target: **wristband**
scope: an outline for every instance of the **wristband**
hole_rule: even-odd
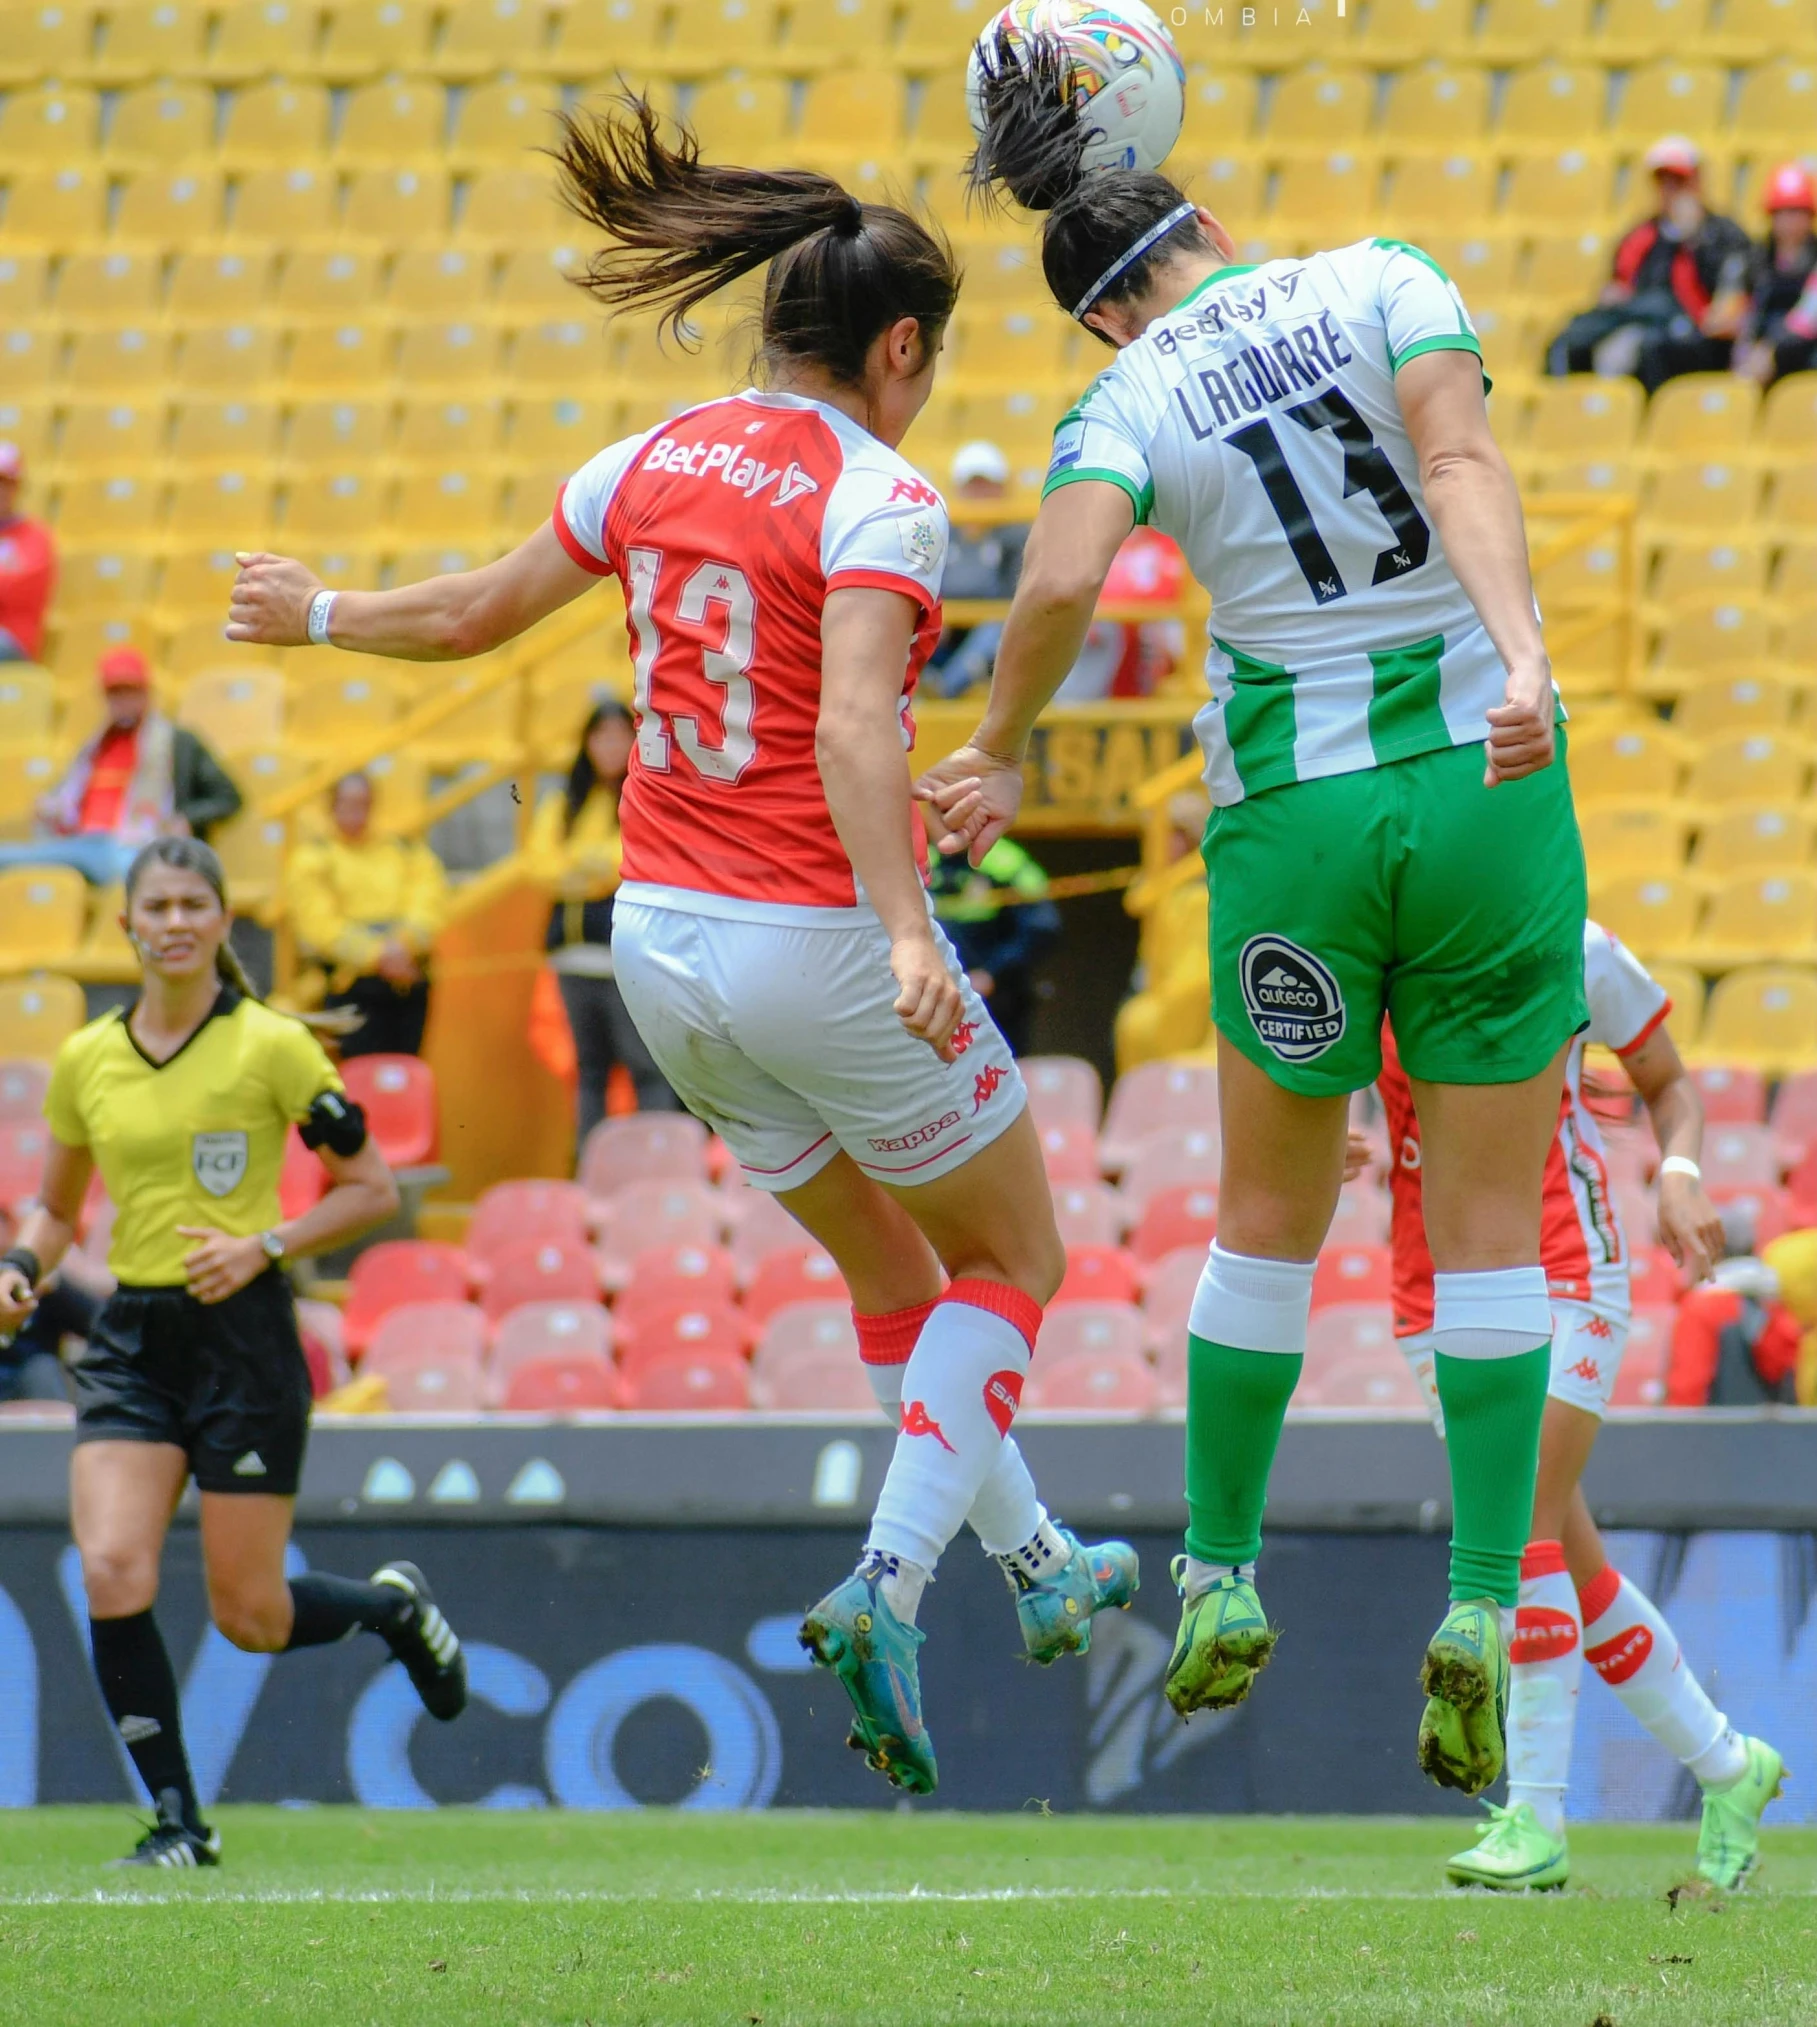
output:
[[[1697,1162],[1687,1157],[1673,1155],[1664,1158],[1660,1164],[1659,1173],[1662,1179],[1668,1175],[1681,1175],[1694,1182],[1701,1183],[1701,1168]]]
[[[39,1258],[31,1249],[21,1246],[15,1246],[0,1255],[0,1269],[15,1269],[26,1276],[34,1292],[43,1272]]]
[[[329,628],[337,595],[334,591],[324,589],[315,594],[311,601],[307,617],[306,630],[310,644],[321,646],[330,645]]]

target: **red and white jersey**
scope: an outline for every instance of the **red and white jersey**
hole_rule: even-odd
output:
[[[1557,1130],[1544,1171],[1541,1254],[1553,1298],[1584,1303],[1611,1314],[1625,1314],[1630,1306],[1630,1254],[1611,1186],[1601,1132],[1582,1094],[1583,1048],[1593,1041],[1626,1056],[1642,1046],[1670,1014],[1670,998],[1640,963],[1612,934],[1591,920],[1585,928],[1585,990],[1591,1020],[1569,1049]],[[1383,1071],[1378,1083],[1390,1132],[1394,1330],[1400,1337],[1422,1333],[1433,1327],[1433,1267],[1423,1220],[1420,1134],[1409,1083],[1386,1024],[1383,1031]]]
[[[905,747],[912,745],[911,692],[941,629],[939,594],[949,532],[943,500],[903,458],[833,407],[794,395],[748,392],[710,402],[599,453],[567,482],[557,499],[553,526],[567,553],[582,567],[623,582],[635,672],[636,746],[620,805],[624,882],[647,902],[750,919],[798,921],[802,910],[861,907],[864,901],[829,814],[816,762],[824,600],[838,587],[875,586],[913,598],[921,613],[904,677],[901,709]]]

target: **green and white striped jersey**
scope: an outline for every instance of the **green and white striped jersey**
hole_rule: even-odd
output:
[[[1416,460],[1395,397],[1395,372],[1410,359],[1437,349],[1481,351],[1459,293],[1437,264],[1415,248],[1380,238],[1308,258],[1222,268],[1118,356],[1058,426],[1045,491],[1094,479],[1128,491],[1139,519],[1174,537],[1214,603],[1206,671],[1212,699],[1196,718],[1212,801],[1223,805],[1282,784],[1340,774],[1487,737],[1486,710],[1502,702],[1506,674],[1425,513]]]

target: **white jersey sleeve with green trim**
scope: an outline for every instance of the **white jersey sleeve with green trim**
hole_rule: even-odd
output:
[[[1459,292],[1430,257],[1397,241],[1372,240],[1326,254],[1221,270],[1118,356],[1058,426],[1045,491],[1096,479],[1128,493],[1138,518],[1175,538],[1214,602],[1207,670],[1212,700],[1198,718],[1212,800],[1225,804],[1276,785],[1362,769],[1487,736],[1486,711],[1502,700],[1506,674],[1431,525],[1395,390],[1395,373],[1411,359],[1436,350],[1481,351]]]

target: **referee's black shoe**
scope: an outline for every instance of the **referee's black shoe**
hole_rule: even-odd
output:
[[[394,1656],[402,1663],[429,1714],[446,1723],[462,1713],[468,1701],[467,1666],[459,1640],[436,1605],[426,1578],[415,1564],[401,1560],[388,1563],[374,1573],[372,1583],[397,1590],[403,1597],[398,1613],[380,1629]]]
[[[156,1819],[131,1854],[111,1862],[115,1867],[151,1867],[182,1869],[218,1866],[222,1842],[217,1831],[201,1826],[192,1826],[185,1821],[181,1794],[176,1788],[161,1790],[156,1803]]]

